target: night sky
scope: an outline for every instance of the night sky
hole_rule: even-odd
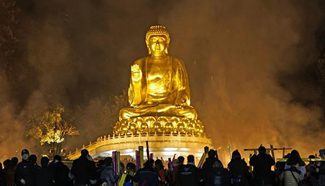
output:
[[[125,93],[128,86],[130,64],[136,59],[147,55],[144,37],[150,25],[164,24],[171,34],[170,54],[184,60],[190,77],[191,100],[206,128],[207,135],[212,138],[216,147],[238,149],[246,147],[255,147],[261,144],[294,147],[304,153],[313,153],[325,146],[325,123],[324,119],[325,99],[325,62],[321,60],[325,53],[325,0],[296,1],[292,0],[208,0],[204,1],[190,0],[136,0],[109,1],[105,0],[0,0],[0,127],[0,143],[1,149],[0,158],[11,155],[25,147],[38,151],[39,144],[26,135],[28,120],[33,116],[43,112],[56,105],[63,105],[67,115],[80,131],[80,136],[66,139],[65,144],[66,149],[73,149],[94,140],[101,135],[110,134],[113,126],[117,120],[119,108],[125,104],[127,98]]]

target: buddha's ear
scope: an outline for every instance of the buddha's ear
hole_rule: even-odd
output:
[[[165,50],[164,49],[165,54],[168,54],[169,42],[167,41],[166,45],[167,43]]]
[[[149,44],[150,43],[146,42],[147,50],[148,50],[148,54],[151,55],[152,51],[151,53],[151,50],[149,46]]]
[[[167,46],[164,51],[166,55],[167,53],[168,55],[168,46]]]

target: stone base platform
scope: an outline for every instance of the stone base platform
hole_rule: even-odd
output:
[[[83,147],[88,150],[90,154],[93,158],[97,158],[111,156],[113,151],[120,151],[121,156],[127,156],[131,157],[135,159],[135,150],[137,150],[139,145],[144,147],[144,155],[146,151],[146,141],[148,141],[150,153],[153,153],[154,159],[159,158],[163,158],[164,160],[168,160],[168,158],[172,158],[175,153],[177,157],[181,155],[185,157],[190,154],[194,155],[196,158],[200,158],[204,151],[204,147],[207,146],[212,147],[212,141],[204,135],[198,135],[183,133],[167,133],[169,134],[161,133],[148,133],[144,134],[118,135],[109,136],[111,135],[99,137],[96,142],[92,143],[87,146]],[[80,156],[80,149],[70,154],[66,157],[70,160],[74,160]]]

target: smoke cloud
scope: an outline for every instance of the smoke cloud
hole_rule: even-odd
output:
[[[241,2],[235,1],[202,3],[198,6],[195,1],[187,1],[175,6],[172,12],[165,16],[161,16],[161,21],[167,24],[174,33],[174,46],[177,54],[185,57],[190,71],[194,104],[199,108],[199,113],[205,123],[209,135],[213,138],[216,145],[231,148],[257,147],[260,143],[266,145],[273,144],[297,148],[304,152],[316,151],[320,146],[324,145],[324,127],[321,110],[318,102],[320,94],[314,72],[309,72],[319,54],[315,46],[314,33],[320,23],[320,9],[315,1],[301,4],[290,1],[249,1]]]
[[[126,100],[125,91],[128,85],[130,64],[134,60],[147,54],[143,36],[151,24],[164,24],[171,33],[170,53],[184,60],[189,74],[192,94],[192,102],[205,126],[207,135],[212,138],[216,147],[236,149],[235,148],[255,147],[261,144],[293,147],[305,153],[312,153],[324,146],[324,135],[323,109],[320,102],[321,92],[316,73],[315,66],[319,52],[316,47],[315,32],[324,22],[324,6],[316,0],[298,2],[289,0],[263,1],[256,0],[244,1],[233,0],[223,1],[144,1],[107,1],[99,0],[71,1],[57,0],[49,1],[35,0],[27,2],[17,1],[17,5],[21,11],[20,18],[20,43],[15,46],[21,50],[10,75],[1,74],[0,83],[0,102],[2,102],[0,123],[3,128],[0,133],[2,146],[6,156],[13,154],[23,145],[29,148],[35,147],[30,142],[26,143],[25,131],[28,118],[56,104],[62,104],[73,120],[82,135],[65,140],[67,148],[72,149],[87,144],[101,135],[110,134],[118,113],[119,107],[125,105]],[[12,148],[12,144],[19,141],[21,145]]]

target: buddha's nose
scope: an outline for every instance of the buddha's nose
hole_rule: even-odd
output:
[[[157,40],[155,47],[156,50],[160,50],[160,45],[158,41]]]

